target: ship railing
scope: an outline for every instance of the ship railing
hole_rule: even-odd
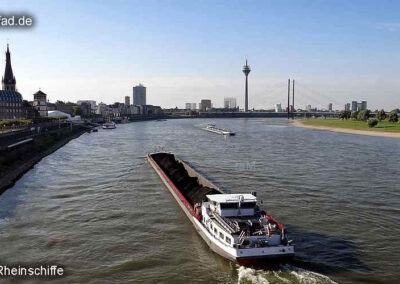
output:
[[[245,239],[245,231],[241,231],[241,232],[238,239],[238,244],[241,246],[243,243]]]
[[[229,225],[219,214],[215,214],[210,210],[211,211],[207,212],[209,216],[215,218],[220,225],[228,232],[231,234],[236,232],[236,230]]]

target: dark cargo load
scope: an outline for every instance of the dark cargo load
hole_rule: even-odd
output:
[[[180,162],[176,160],[173,154],[163,153],[158,153],[156,154],[152,154],[151,156],[158,165],[179,190],[189,203],[193,206],[197,203],[201,203],[205,198],[206,195],[211,194],[220,194],[220,192],[215,189],[200,184],[197,177],[190,177],[184,167]]]

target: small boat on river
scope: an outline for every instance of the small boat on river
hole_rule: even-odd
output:
[[[204,128],[203,128],[204,130],[215,133],[227,136],[234,136],[235,134],[236,133],[228,129],[224,129],[216,127],[214,124],[209,124]]]
[[[287,239],[285,227],[265,211],[261,209],[255,192],[245,193],[227,194],[183,161],[171,153],[160,152],[147,155],[148,161],[194,226],[196,230],[210,248],[216,253],[229,260],[245,266],[262,265],[273,265],[285,263],[294,256],[294,243]]]
[[[105,123],[102,125],[103,130],[104,129],[114,129],[116,128],[116,124],[114,122],[110,121]]]

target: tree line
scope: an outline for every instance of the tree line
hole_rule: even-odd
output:
[[[387,120],[388,121],[392,123],[397,123],[399,120],[397,110],[392,110],[389,114],[387,113],[382,109],[378,111],[377,110],[375,118],[371,118],[371,111],[369,110],[353,111],[353,112],[346,110],[341,111],[339,115],[339,119],[346,120],[351,119],[361,121],[365,121],[367,122],[369,127],[375,127],[379,122]]]

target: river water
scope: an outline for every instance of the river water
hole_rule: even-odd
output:
[[[118,126],[116,130],[101,130],[97,133],[85,134],[44,159],[0,197],[0,264],[62,264],[68,275],[55,281],[62,283],[325,283],[399,283],[400,245],[400,140],[384,138],[316,131],[289,126],[285,119],[216,119],[217,126],[232,128],[238,135],[234,137],[225,137],[201,130],[200,126],[213,121],[197,119],[137,122]],[[238,266],[223,259],[209,250],[149,164],[145,160],[146,153],[162,148],[175,153],[192,165],[216,184],[234,193],[257,191],[267,211],[288,227],[289,236],[295,241],[297,253],[293,263],[273,269],[252,269]]]

